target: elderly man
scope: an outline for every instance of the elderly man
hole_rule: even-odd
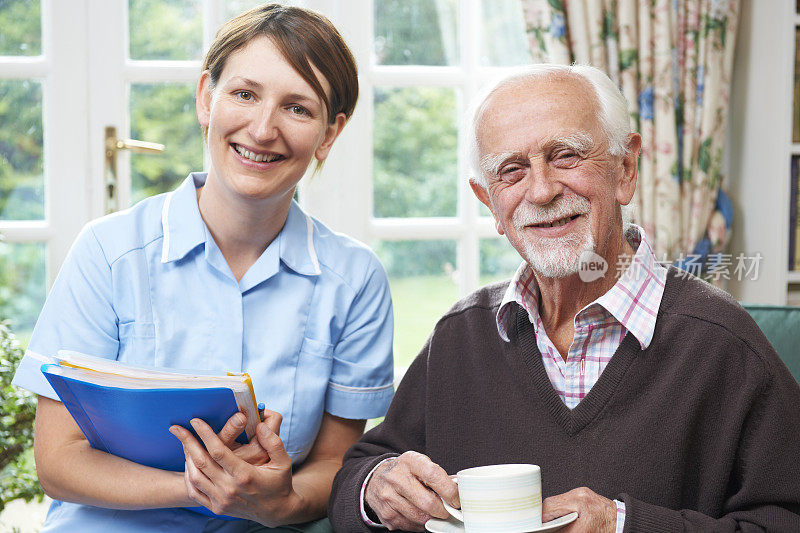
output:
[[[623,222],[621,207],[631,202],[636,184],[640,136],[630,132],[626,103],[613,83],[596,68],[537,65],[507,78],[494,87],[474,115],[474,158],[479,170],[471,185],[477,197],[491,209],[498,228],[525,260],[510,282],[486,286],[455,305],[440,321],[402,381],[384,422],[352,446],[336,479],[328,513],[336,531],[369,531],[374,527],[420,531],[429,517],[448,517],[438,497],[458,506],[458,488],[448,475],[471,466],[501,463],[536,463],[542,468],[544,522],[576,510],[580,515],[564,532],[591,531],[800,531],[800,388],[752,320],[730,296],[676,269],[659,266],[642,229]]]

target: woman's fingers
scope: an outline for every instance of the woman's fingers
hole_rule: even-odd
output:
[[[260,412],[263,421],[258,424],[256,428],[256,433],[247,445],[230,448],[235,450],[235,454],[240,458],[250,464],[257,466],[265,464],[270,461],[270,455],[261,445],[257,436],[262,426],[267,428],[267,434],[272,433],[279,435],[280,428],[282,421],[282,415],[278,412],[267,410],[262,408]]]
[[[170,427],[169,431],[181,441],[187,461],[191,459],[194,465],[204,473],[209,479],[215,479],[222,473],[223,468],[193,435],[190,431],[180,426],[175,425]],[[230,450],[222,444],[220,440],[206,424],[198,419],[193,419],[191,422],[196,431],[195,421],[199,421],[213,437],[219,445],[219,448],[223,448],[232,454]],[[218,449],[216,454],[219,455]]]
[[[267,452],[263,449],[255,436],[254,436],[247,445],[240,446],[234,450],[234,453],[241,459],[254,466],[260,466],[269,462],[270,458]]]
[[[261,410],[262,421],[267,424],[270,430],[277,435],[280,435],[280,428],[282,421],[282,416],[279,412],[272,411],[265,409]]]
[[[197,467],[210,478],[214,480],[216,475],[219,474],[218,469],[222,469],[230,475],[234,475],[237,469],[246,463],[241,459],[228,447],[224,444],[210,426],[200,419],[194,418],[190,422],[205,446],[205,451],[196,440],[192,439],[197,446],[190,450],[191,457]],[[201,448],[202,454],[196,449]]]
[[[269,428],[267,424],[260,424],[257,429],[256,436],[260,445],[267,453],[270,458],[270,463],[278,467],[288,465],[291,469],[291,459],[286,451],[281,439],[276,433]]]
[[[231,417],[230,417],[218,435],[219,439],[229,448],[234,449],[240,445],[234,441],[244,431],[246,424],[246,417],[242,412],[238,412]]]
[[[210,507],[212,503],[208,495],[198,487],[203,486],[207,487],[212,485],[211,481],[195,466],[191,459],[187,456],[185,464],[185,470],[184,474],[188,496],[194,501],[206,507]]]

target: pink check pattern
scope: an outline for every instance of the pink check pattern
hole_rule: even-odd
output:
[[[658,309],[663,293],[667,270],[658,263],[641,228],[633,226],[626,236],[635,253],[629,264],[620,264],[626,268],[615,285],[606,293],[583,308],[574,319],[574,337],[565,361],[548,337],[538,310],[539,293],[532,268],[524,261],[509,285],[497,314],[497,327],[502,338],[508,342],[508,331],[512,324],[511,303],[516,302],[525,309],[535,329],[537,344],[550,380],[561,399],[571,409],[578,405],[597,381],[627,332],[631,331],[644,350],[652,339]]]
[[[547,374],[555,390],[566,406],[572,409],[586,396],[597,381],[628,331],[632,333],[643,349],[649,346],[653,336],[657,313],[663,293],[667,273],[667,269],[659,264],[642,229],[634,224],[626,234],[627,241],[636,252],[629,262],[619,261],[617,265],[609,265],[609,272],[616,268],[625,270],[609,291],[583,308],[574,318],[574,337],[565,361],[548,337],[538,310],[539,292],[531,266],[523,262],[512,279],[497,314],[497,325],[500,336],[508,342],[508,331],[513,325],[512,303],[516,302],[525,309],[534,328],[537,342]],[[625,505],[617,501],[617,531],[621,533],[625,515]]]

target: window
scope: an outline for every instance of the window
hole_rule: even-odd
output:
[[[76,49],[68,44],[61,49],[53,45],[57,40],[65,39],[72,30],[52,24],[56,17],[64,16],[63,20],[69,20],[68,9],[61,5],[48,6],[44,13],[41,0],[7,0],[0,3],[0,125],[0,217],[0,320],[8,320],[22,343],[26,344],[45,297],[48,279],[54,276],[53,264],[58,265],[66,252],[61,235],[65,233],[76,233],[81,223],[83,181],[68,183],[62,173],[69,173],[82,164],[81,156],[63,141],[75,135],[86,136],[78,120],[83,109],[80,103],[70,106],[73,85],[61,63]],[[55,202],[55,198],[63,199],[65,203]]]
[[[319,181],[338,179],[349,192],[336,196],[329,185],[308,183],[303,198],[313,212],[330,216],[334,225],[372,245],[388,271],[395,308],[395,355],[397,367],[406,367],[420,350],[437,320],[455,301],[485,283],[510,277],[521,261],[517,253],[496,232],[489,211],[477,201],[467,183],[468,165],[465,159],[463,116],[482,83],[506,66],[529,62],[520,0],[375,0],[348,3],[347,14],[333,19],[358,57],[361,80],[359,106],[342,145],[335,148],[328,174]],[[352,154],[346,163],[335,159],[343,152]],[[339,207],[330,207],[332,196]],[[366,154],[364,144],[372,148]]]
[[[7,241],[0,245],[0,316],[14,318],[19,333],[31,328],[47,289],[81,226],[106,212],[109,173],[105,167],[105,127],[116,126],[118,136],[165,144],[163,155],[118,152],[115,192],[121,209],[147,196],[171,189],[191,171],[203,168],[204,148],[194,114],[194,91],[204,50],[223,20],[261,2],[257,0],[78,0],[74,3],[7,0],[0,3],[0,115],[3,125],[0,155],[0,229]],[[299,197],[305,208],[335,229],[352,235],[371,245],[387,267],[396,308],[396,355],[399,366],[406,366],[422,346],[439,316],[458,299],[487,281],[508,277],[518,265],[518,256],[496,232],[488,210],[477,202],[467,184],[462,116],[482,82],[503,67],[528,61],[520,0],[307,0],[290,2],[325,13],[343,33],[359,63],[361,97],[355,115],[333,149],[321,175],[302,181]]]

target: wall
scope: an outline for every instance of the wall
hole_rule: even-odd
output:
[[[794,2],[787,0],[761,1],[743,0],[736,49],[731,107],[729,141],[729,175],[725,186],[735,203],[736,211],[730,250],[735,255],[741,252],[750,255],[759,252],[763,255],[758,279],[742,281],[731,280],[727,288],[737,299],[749,302],[783,304],[786,298],[789,173],[791,118],[791,98],[794,37],[793,32]]]

